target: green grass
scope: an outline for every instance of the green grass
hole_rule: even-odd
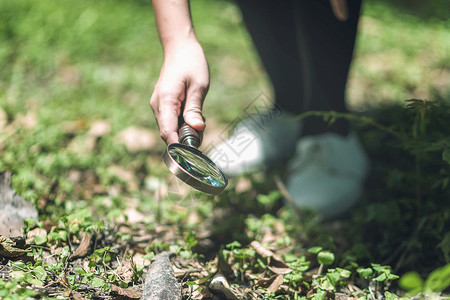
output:
[[[444,105],[425,113],[426,134],[420,131],[418,117],[421,106],[405,111],[403,101],[412,98],[435,100],[450,98],[450,25],[445,1],[435,1],[425,7],[416,1],[416,9],[406,1],[365,1],[348,90],[349,105],[356,110],[377,109],[368,113],[378,122],[401,134],[405,139],[395,139],[383,130],[363,127],[364,141],[377,164],[362,206],[356,209],[350,220],[322,225],[309,213],[300,221],[285,207],[272,179],[258,174],[231,182],[231,187],[220,196],[212,198],[178,185],[163,164],[161,156],[165,146],[157,136],[157,126],[148,103],[162,63],[162,54],[150,4],[145,0],[125,1],[42,1],[0,1],[0,109],[6,113],[6,125],[0,124],[0,171],[13,171],[13,186],[24,198],[34,201],[43,219],[58,221],[54,232],[63,231],[73,225],[71,221],[88,208],[93,212],[81,218],[86,224],[72,232],[75,236],[103,218],[111,227],[119,223],[125,209],[132,207],[144,215],[144,220],[137,232],[155,232],[160,223],[170,228],[176,238],[155,241],[144,250],[157,252],[172,247],[189,254],[192,246],[181,246],[186,232],[208,233],[215,246],[208,250],[210,255],[222,247],[222,254],[233,252],[244,257],[233,265],[236,285],[246,271],[258,274],[264,262],[254,263],[247,242],[262,240],[267,231],[283,229],[283,235],[271,245],[283,254],[284,259],[300,271],[290,278],[306,290],[313,278],[302,271],[305,266],[318,267],[316,258],[306,251],[309,247],[319,246],[336,254],[335,267],[348,268],[354,274],[344,282],[365,287],[359,275],[363,269],[383,260],[403,271],[416,271],[424,278],[434,269],[449,262],[448,207],[446,203],[450,172],[442,157],[443,149],[450,148],[448,140],[448,108]],[[244,27],[238,8],[230,1],[192,0],[191,5],[197,35],[205,50],[211,69],[211,85],[204,110],[212,137],[243,115],[243,109],[262,93],[271,98],[271,87]],[[119,142],[117,134],[130,126],[143,126],[155,134],[154,146],[149,150],[131,153]],[[110,125],[110,131],[95,140],[95,147],[86,147],[92,125],[101,119]],[[336,275],[339,269],[331,269],[316,281],[325,287]],[[389,271],[375,265],[372,271],[379,276]],[[420,182],[422,202],[418,204],[415,186]],[[236,249],[224,246],[238,239],[242,245]],[[400,107],[378,109],[386,103],[399,103]],[[418,154],[422,173],[417,177]],[[117,241],[127,242],[125,233]],[[68,247],[67,241],[60,241],[60,246]],[[415,209],[422,204],[421,216]],[[127,178],[123,170],[134,174]]]

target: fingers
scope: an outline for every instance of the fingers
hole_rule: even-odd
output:
[[[348,12],[346,0],[330,0],[330,1],[332,8],[334,14],[339,21],[346,21],[348,18]]]
[[[184,121],[189,125],[198,131],[204,131],[205,125],[202,114],[202,108],[203,102],[208,90],[208,84],[200,84],[195,88],[188,88],[186,95],[186,100],[184,109],[183,114]]]
[[[205,126],[202,115],[202,105],[208,89],[208,83],[204,84],[199,84],[191,84],[185,91],[179,88],[175,88],[169,92],[165,91],[158,84],[155,88],[150,101],[150,104],[154,112],[160,131],[161,138],[168,144],[174,143],[178,142],[178,117],[182,112],[183,114],[184,121],[200,133],[204,130]],[[186,99],[183,112],[180,111],[182,102],[184,99],[184,94]]]
[[[169,145],[169,144],[178,142],[178,117],[180,113],[181,102],[176,96],[162,92],[160,90],[158,84],[155,88],[150,101],[150,105],[155,115],[160,131],[160,135],[164,142]]]

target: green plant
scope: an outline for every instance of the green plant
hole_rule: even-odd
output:
[[[406,274],[402,275],[399,281],[399,286],[403,289],[407,291],[410,296],[414,296],[422,292],[425,295],[435,293],[440,293],[444,291],[450,287],[450,266],[449,264],[431,272],[425,281],[422,278],[418,273],[413,271],[405,273]]]

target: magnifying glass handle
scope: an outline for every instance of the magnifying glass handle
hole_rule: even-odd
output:
[[[194,148],[198,148],[200,145],[200,137],[197,131],[190,126],[186,123],[183,123],[179,130],[178,135],[179,133],[179,141],[180,143]]]

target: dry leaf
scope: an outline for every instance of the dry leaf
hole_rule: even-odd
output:
[[[70,285],[66,276],[64,272],[62,272],[62,276],[61,277],[57,283],[61,284],[62,286],[66,288],[70,288]]]
[[[27,244],[34,244],[36,235],[37,236],[47,236],[47,232],[45,229],[41,228],[35,228],[27,233],[26,240]]]
[[[267,258],[268,264],[268,269],[277,274],[282,275],[288,274],[293,271],[288,266],[281,258],[271,251],[263,246],[258,242],[254,240],[251,244],[251,245],[261,257],[266,258]]]
[[[81,241],[77,249],[69,256],[69,260],[74,260],[80,258],[82,258],[88,255],[90,250],[91,236],[86,232],[82,232],[80,233],[81,237]]]
[[[146,218],[145,215],[140,212],[134,207],[130,207],[126,209],[125,208],[124,213],[127,217],[127,221],[130,223],[137,223],[145,221]]]
[[[132,127],[127,128],[120,132],[117,137],[119,142],[124,143],[127,149],[130,153],[135,153],[141,151],[147,151],[152,149],[156,145],[159,138],[156,133],[145,128],[136,127],[132,126]]]
[[[37,117],[35,113],[30,111],[25,115],[19,114],[14,121],[13,126],[17,128],[23,128],[29,130],[33,129],[36,127],[37,123]]]
[[[335,293],[335,300],[346,300],[350,299],[349,296],[343,293]]]
[[[291,273],[293,270],[289,268],[284,268],[276,267],[268,265],[268,269],[275,273],[275,274],[284,275]]]
[[[247,177],[240,177],[235,185],[235,187],[236,193],[240,194],[248,191],[251,190],[252,186],[252,184],[251,180]]]
[[[78,135],[70,141],[67,147],[67,150],[72,153],[79,155],[83,155],[83,154],[92,152],[95,148],[97,143],[96,142],[96,138],[92,136],[88,136]]]
[[[118,165],[113,165],[108,168],[108,172],[120,179],[122,181],[126,183],[128,189],[132,191],[134,191],[138,190],[139,186],[138,180],[133,171],[129,170],[126,169]]]
[[[115,292],[120,295],[123,296],[125,296],[132,299],[139,299],[142,295],[143,294],[134,288],[135,287],[122,288],[116,285],[112,284],[111,285],[111,291]]]
[[[144,254],[140,253],[137,253],[133,256],[133,260],[134,264],[139,265],[149,266],[152,263],[149,260],[145,259],[143,259]]]
[[[273,281],[267,289],[268,292],[276,292],[278,290],[282,283],[283,283],[284,279],[283,275],[277,275]]]
[[[19,257],[27,254],[31,250],[26,244],[23,239],[14,238],[10,238],[5,236],[0,235],[0,256],[9,257]]]
[[[207,299],[212,299],[213,297],[212,293],[207,289],[205,288],[201,288],[201,287],[197,285],[193,285],[189,287],[192,292],[191,296],[190,294],[190,299],[198,300]]]
[[[267,278],[268,277],[259,278],[256,284],[258,286],[266,288],[266,287],[270,286],[275,279],[278,275],[275,274]],[[266,273],[264,273],[259,276],[261,276]]]
[[[88,135],[96,138],[104,136],[110,132],[110,123],[104,120],[96,120],[91,126],[88,132]]]
[[[268,264],[273,267],[282,268],[289,268],[287,264],[277,255],[270,250],[261,245],[258,241],[254,241],[252,243],[251,241],[251,246],[255,249],[258,254],[264,258],[268,258]]]
[[[80,120],[70,121],[66,121],[62,123],[61,128],[62,126],[62,131],[66,134],[74,134],[80,131],[80,130],[84,130],[87,126],[87,120],[85,119],[78,119]]]
[[[76,291],[72,291],[71,294],[72,299],[77,300],[85,300],[86,298],[80,293]]]

